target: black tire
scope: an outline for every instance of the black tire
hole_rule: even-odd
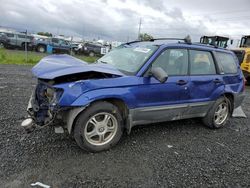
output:
[[[95,55],[95,54],[92,50],[89,54],[90,57],[94,57]]]
[[[2,42],[0,42],[0,48],[5,48],[5,44]]]
[[[21,49],[24,50],[25,50],[25,43],[22,43],[21,45]]]
[[[213,106],[209,110],[206,116],[202,119],[204,124],[208,127],[210,128],[217,129],[223,127],[227,122],[230,116],[231,108],[231,104],[230,100],[225,97],[219,97],[221,98],[217,99]],[[227,110],[225,119],[223,118],[221,123],[216,123],[216,112],[220,105],[226,105]]]
[[[246,83],[245,84],[249,86],[250,84],[250,77],[247,77],[246,79]]]
[[[74,136],[75,139],[77,143],[82,149],[92,152],[98,152],[110,149],[113,146],[117,144],[121,137],[123,132],[123,122],[121,114],[116,106],[110,103],[104,101],[100,101],[92,104],[85,110],[80,114],[76,121],[73,132]],[[117,123],[117,128],[115,134],[111,137],[112,139],[108,142],[102,145],[96,145],[91,143],[85,135],[88,127],[85,127],[89,125],[89,121],[96,115],[100,114],[101,113],[106,113],[110,114],[116,119]],[[105,132],[104,135],[106,134]]]
[[[45,53],[46,51],[46,47],[43,45],[38,45],[37,47],[37,51],[41,53]]]

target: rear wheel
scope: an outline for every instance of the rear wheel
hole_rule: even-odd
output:
[[[94,57],[95,56],[94,52],[90,52],[89,55],[90,57]]]
[[[45,53],[46,51],[46,47],[42,45],[40,45],[37,47],[37,51],[41,53]]]
[[[120,113],[117,107],[110,103],[102,101],[104,102],[99,102],[95,103],[86,109],[78,118],[75,124],[74,133],[74,137],[77,143],[81,148],[92,152],[96,152],[106,150],[110,148],[116,144],[120,139],[122,135],[122,118]]]
[[[231,108],[230,100],[229,100],[225,97],[221,97],[215,102],[213,106],[209,111],[205,117],[203,119],[204,124],[209,127],[212,128],[220,128],[224,126],[227,122],[229,118],[230,114],[230,106]]]
[[[246,80],[246,85],[250,85],[250,77],[247,77]]]

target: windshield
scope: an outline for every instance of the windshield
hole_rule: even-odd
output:
[[[133,75],[138,71],[145,62],[158,48],[157,46],[150,45],[148,46],[138,47],[126,46],[120,47],[111,51],[107,54],[98,60],[98,62],[112,65],[122,72],[126,74]]]

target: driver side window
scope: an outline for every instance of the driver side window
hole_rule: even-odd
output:
[[[187,75],[188,73],[188,53],[186,49],[168,49],[164,51],[163,51],[157,59],[153,62],[152,67],[161,67],[169,76],[173,75],[177,76],[182,75]]]

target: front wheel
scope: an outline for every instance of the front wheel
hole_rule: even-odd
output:
[[[78,118],[75,125],[74,130],[74,137],[78,145],[83,149],[93,152],[97,152],[109,149],[117,143],[120,139],[122,135],[122,118],[120,113],[117,107],[110,103],[102,101],[104,102],[99,102],[95,103],[82,112]]]
[[[230,109],[231,107],[230,100],[229,100],[225,97],[221,97],[215,102],[213,106],[209,111],[205,117],[203,119],[203,123],[210,128],[220,128],[224,126],[227,122],[229,118],[230,114]]]

